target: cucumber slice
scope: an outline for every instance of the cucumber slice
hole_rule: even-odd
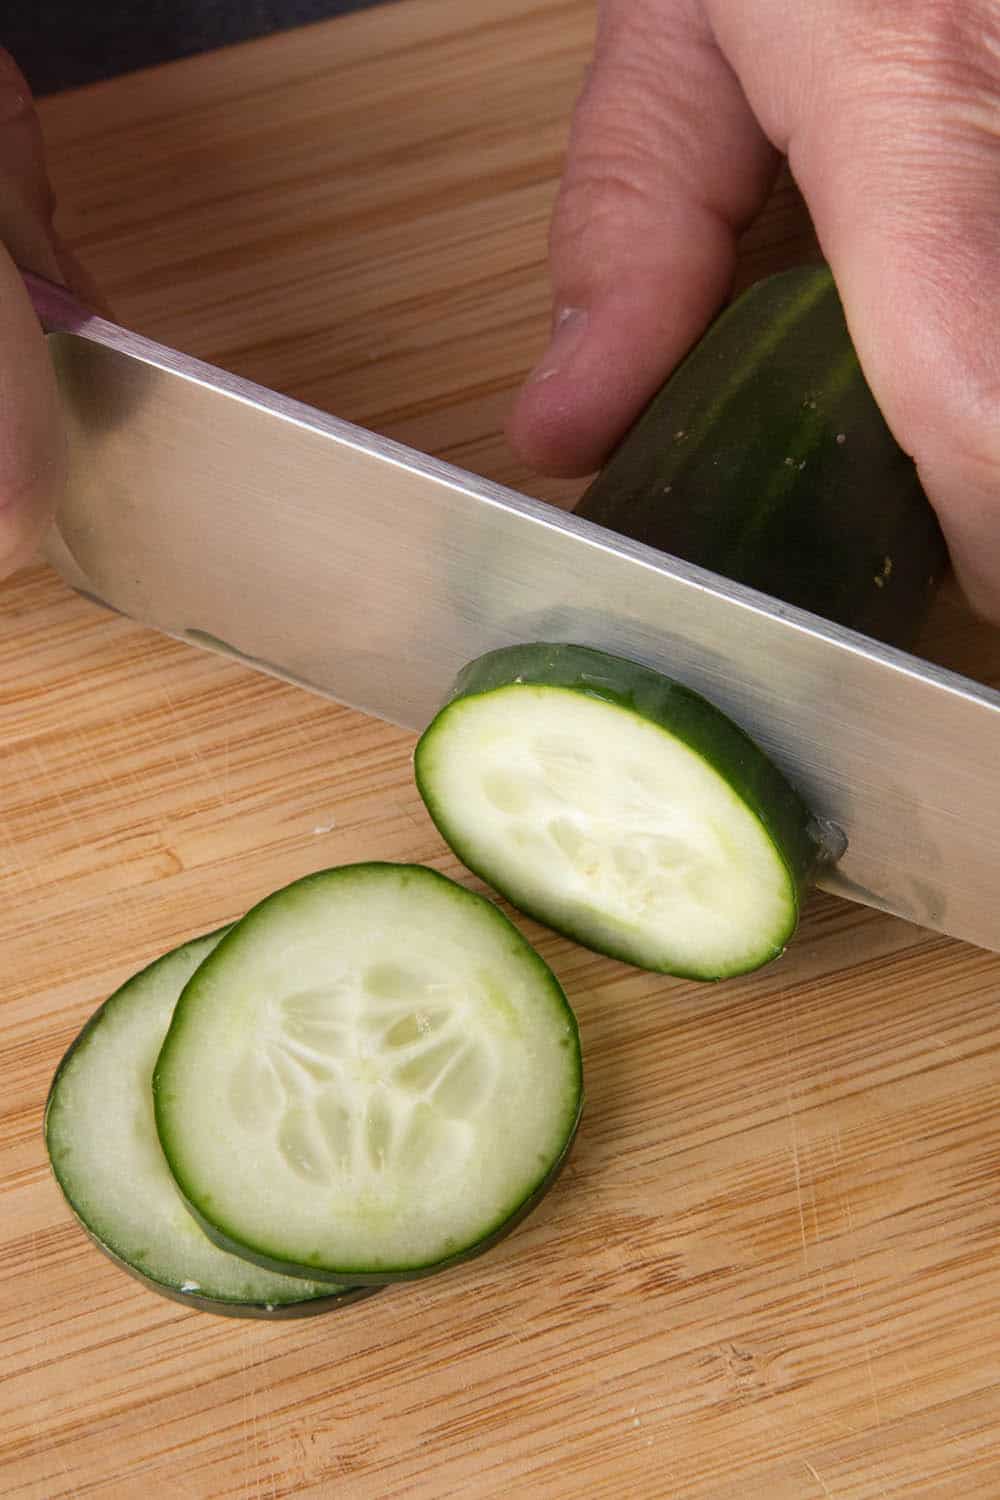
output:
[[[370,862],[313,874],[270,896],[238,923],[196,972],[182,994],[154,1071],[154,1098],[158,1133],[177,1183],[207,1231],[218,1243],[274,1269],[326,1279],[379,1283],[428,1273],[486,1248],[538,1202],[568,1150],[583,1099],[577,1024],[554,975],[504,915],[488,901],[425,867]]]
[[[466,865],[523,911],[584,945],[642,968],[700,979],[719,979],[756,968],[781,953],[797,924],[800,899],[823,850],[808,809],[777,768],[741,729],[701,696],[645,667],[583,646],[536,644],[495,650],[464,668],[451,699],[426,729],[415,750],[417,788],[441,834]]]
[[[232,1316],[289,1317],[326,1311],[371,1293],[371,1287],[334,1290],[330,1285],[273,1273],[225,1252],[203,1234],[177,1190],[162,1153],[155,1130],[151,1084],[153,1066],[179,994],[192,973],[223,937],[226,928],[191,942],[159,959],[118,989],[87,1023],[61,1062],[50,1089],[45,1118],[45,1138],[53,1171],[73,1212],[92,1239],[111,1258],[153,1290],[189,1306]]]

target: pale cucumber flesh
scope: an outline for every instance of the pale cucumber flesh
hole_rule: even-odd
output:
[[[644,968],[702,978],[719,978],[751,969],[780,954],[797,922],[800,891],[817,852],[808,810],[744,733],[704,700],[651,671],[586,648],[537,645],[498,651],[467,667],[454,698],[424,732],[416,752],[417,785],[438,828],[461,859],[517,907],[578,941]]]
[[[202,1308],[238,1315],[304,1312],[331,1305],[332,1286],[272,1272],[222,1250],[202,1232],[176,1188],[156,1135],[151,1084],[153,1067],[180,991],[204,958],[214,949],[223,934],[217,932],[169,953],[129,981],[109,999],[74,1044],[55,1077],[46,1113],[46,1141],[54,1172],[73,1211],[94,1240],[119,1263],[164,1294]]]
[[[552,972],[494,905],[426,868],[373,863],[320,873],[273,895],[239,923],[185,989],[156,1067],[157,1126],[176,1179],[210,1234],[262,1262],[320,1276],[378,1281],[422,1274],[482,1247],[529,1206],[551,1178],[573,1136],[582,1097],[576,1021]]]

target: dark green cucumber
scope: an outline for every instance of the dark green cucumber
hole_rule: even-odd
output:
[[[156,1137],[151,1086],[152,1068],[182,987],[224,935],[224,930],[193,941],[159,959],[124,984],[100,1007],[72,1044],[55,1073],[46,1108],[45,1137],[53,1171],[73,1212],[93,1242],[123,1269],[160,1294],[189,1307],[237,1317],[286,1318],[331,1311],[372,1292],[372,1287],[341,1287],[275,1274],[222,1251],[203,1234],[177,1190]]]
[[[701,979],[719,979],[758,967],[781,953],[797,924],[801,898],[820,861],[833,854],[799,795],[761,749],[725,715],[699,695],[644,666],[590,648],[563,644],[533,644],[496,650],[468,665],[459,676],[452,697],[421,736],[415,752],[415,780],[434,823],[463,862],[521,910],[584,945],[643,968]]]
[[[583,1096],[577,1024],[554,974],[495,905],[428,868],[372,862],[316,873],[270,896],[239,921],[193,974],[178,1002],[154,1072],[155,1121],[165,1156],[190,1208],[217,1244],[272,1270],[323,1280],[374,1284],[428,1274],[485,1249],[523,1217],[549,1187],[573,1140]]]
[[[649,405],[575,508],[580,516],[887,643],[908,647],[914,640],[946,563],[945,543],[912,461],[893,439],[860,369],[831,273],[823,266],[796,269],[758,282],[723,312]]]

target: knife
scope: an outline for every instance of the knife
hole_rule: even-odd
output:
[[[564,641],[588,644],[644,662],[700,691],[745,728],[775,759],[817,813],[847,834],[846,852],[819,882],[830,891],[1000,952],[1000,693],[201,362],[88,313],[64,289],[24,276],[46,333],[64,405],[69,447],[69,484],[45,556],[76,590],[151,627],[410,729],[422,729],[446,697],[459,667],[488,649],[517,642]]]

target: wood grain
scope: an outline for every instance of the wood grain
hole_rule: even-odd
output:
[[[10,1500],[273,1499],[290,1495],[419,1500],[509,1495],[794,1500],[1000,1496],[1000,959],[829,897],[816,897],[788,956],[760,974],[715,988],[643,976],[522,924],[561,976],[582,1021],[588,1092],[586,1115],[570,1166],[543,1206],[513,1237],[478,1262],[320,1320],[268,1325],[232,1322],[163,1303],[105,1262],[76,1229],[45,1164],[40,1127],[47,1085],[62,1050],[109,989],[165,947],[232,917],[268,890],[313,868],[358,858],[417,859],[459,876],[411,786],[411,736],[143,630],[70,594],[47,569],[32,567],[0,591],[0,1247],[0,1492]],[[124,323],[560,504],[575,490],[522,472],[499,433],[508,396],[541,347],[546,323],[545,233],[572,105],[591,44],[591,7],[574,0],[411,0],[47,101],[43,114],[65,231]],[[953,593],[942,597],[922,649],[984,681],[1000,682],[1000,636],[974,626]],[[787,179],[745,246],[743,280],[804,253],[811,236]]]

